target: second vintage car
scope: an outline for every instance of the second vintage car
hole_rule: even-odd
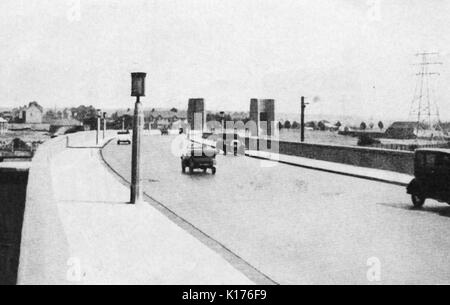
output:
[[[415,153],[414,175],[415,177],[407,188],[407,193],[411,195],[413,204],[417,208],[422,208],[427,199],[434,199],[441,202],[450,203],[450,149],[418,149]]]
[[[125,143],[129,145],[132,143],[131,137],[131,133],[128,131],[119,131],[117,135],[117,144],[119,145],[123,143]]]

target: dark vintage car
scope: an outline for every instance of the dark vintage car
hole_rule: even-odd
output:
[[[193,174],[195,169],[202,169],[206,173],[208,169],[211,169],[213,175],[216,174],[216,156],[217,152],[213,148],[201,147],[190,147],[181,157],[181,162],[182,172],[185,173],[187,168],[189,168],[189,173]]]
[[[450,204],[450,149],[417,149],[415,155],[415,167],[414,171],[415,179],[407,186],[407,193],[411,195],[413,204],[417,208],[421,208],[425,203],[426,199],[432,199]]]

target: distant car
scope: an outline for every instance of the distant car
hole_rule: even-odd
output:
[[[161,128],[161,135],[165,136],[163,135],[169,135],[169,130],[167,128],[163,128],[162,130]]]
[[[132,143],[131,136],[130,132],[128,131],[119,131],[117,135],[117,144],[119,145],[123,143],[125,143],[129,145]]]
[[[407,189],[407,193],[411,195],[413,204],[417,208],[422,208],[425,203],[426,199],[433,199],[450,204],[450,149],[418,149],[415,153],[414,178],[408,186]]]
[[[181,157],[181,162],[182,172],[186,174],[186,168],[189,168],[189,173],[193,174],[195,169],[202,169],[206,173],[208,169],[211,169],[213,175],[217,174],[216,173],[216,157],[217,151],[213,149],[202,146],[195,147],[191,147],[187,149],[185,153]]]

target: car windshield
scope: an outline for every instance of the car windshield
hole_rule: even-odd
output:
[[[437,168],[441,169],[445,168],[446,169],[450,169],[450,156],[449,154],[445,154],[434,152],[430,152],[422,153],[424,152],[417,154],[416,162],[416,166],[420,168],[427,169],[433,169]]]
[[[193,147],[189,146],[188,148],[187,146],[186,153],[189,154],[194,154],[194,156],[203,156],[214,157],[216,156],[216,152],[214,149],[206,147],[198,146]]]

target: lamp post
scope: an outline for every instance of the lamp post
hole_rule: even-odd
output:
[[[96,144],[98,147],[99,143],[99,137],[101,122],[101,110],[99,109],[97,109],[97,121],[96,138]]]
[[[220,114],[222,122],[222,126],[223,144],[223,149],[225,157],[227,155],[226,138],[225,118],[225,112],[221,111]]]
[[[238,154],[238,130],[236,127],[234,130],[234,156],[237,156]]]
[[[105,139],[106,127],[106,117],[107,113],[105,112],[103,112],[103,140]]]
[[[146,73],[132,73],[132,91],[131,96],[137,97],[136,99],[133,123],[132,163],[131,182],[131,194],[130,203],[135,204],[141,202],[143,195],[141,175],[140,169],[141,165],[141,132],[142,134],[144,115],[142,105],[140,101],[140,97],[145,95],[145,83]]]

